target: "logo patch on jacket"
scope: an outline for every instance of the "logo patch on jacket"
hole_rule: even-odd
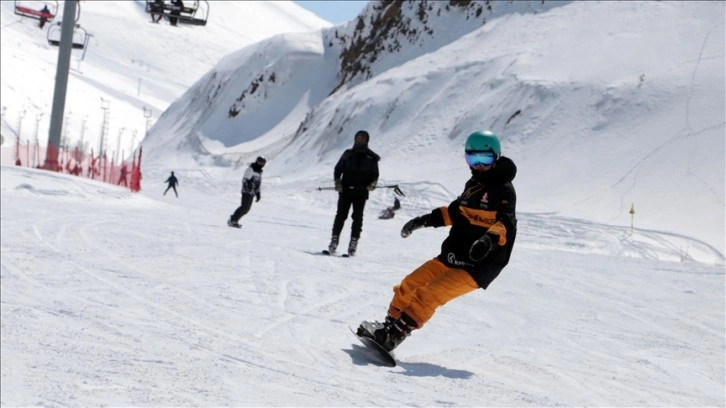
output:
[[[485,192],[482,197],[480,203],[483,204],[488,204],[488,192]]]

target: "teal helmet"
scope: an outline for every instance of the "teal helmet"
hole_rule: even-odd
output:
[[[475,131],[467,137],[465,145],[465,156],[468,164],[471,168],[477,165],[490,165],[501,156],[501,149],[500,142],[497,136],[490,131]]]

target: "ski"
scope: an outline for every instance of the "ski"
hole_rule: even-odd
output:
[[[335,256],[344,258],[348,258],[352,256],[348,254],[347,253],[338,255],[330,252],[329,250],[322,250],[321,253],[323,255],[331,256]]]

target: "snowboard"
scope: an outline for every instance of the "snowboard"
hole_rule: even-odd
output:
[[[371,338],[363,336],[359,336],[355,330],[349,326],[350,331],[356,336],[361,343],[365,345],[367,349],[371,351],[377,356],[379,361],[386,365],[391,367],[395,367],[397,363],[393,355]]]

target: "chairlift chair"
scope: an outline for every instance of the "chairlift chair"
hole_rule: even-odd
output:
[[[170,18],[177,18],[179,23],[191,25],[205,26],[208,19],[210,7],[207,0],[203,0],[199,1],[192,1],[191,5],[182,7],[180,8],[172,4],[165,4],[165,11],[164,16],[167,20]],[[178,11],[178,15],[170,14],[174,11]]]
[[[158,13],[162,13],[164,12],[164,8],[168,6],[162,2],[162,4],[161,5],[157,5],[155,1],[156,0],[146,0],[146,5],[145,12],[149,13],[153,12]]]
[[[72,49],[84,49],[87,44],[89,36],[86,30],[78,24],[75,24],[73,32],[72,45]],[[47,35],[48,43],[53,46],[59,46],[60,42],[62,29],[61,28],[62,23],[60,21],[49,27]]]
[[[15,0],[14,14],[24,17],[40,20],[44,17],[49,23],[53,20],[57,13],[58,9],[58,1],[54,0],[50,1],[23,1]],[[50,11],[46,13],[41,11],[46,5]]]

